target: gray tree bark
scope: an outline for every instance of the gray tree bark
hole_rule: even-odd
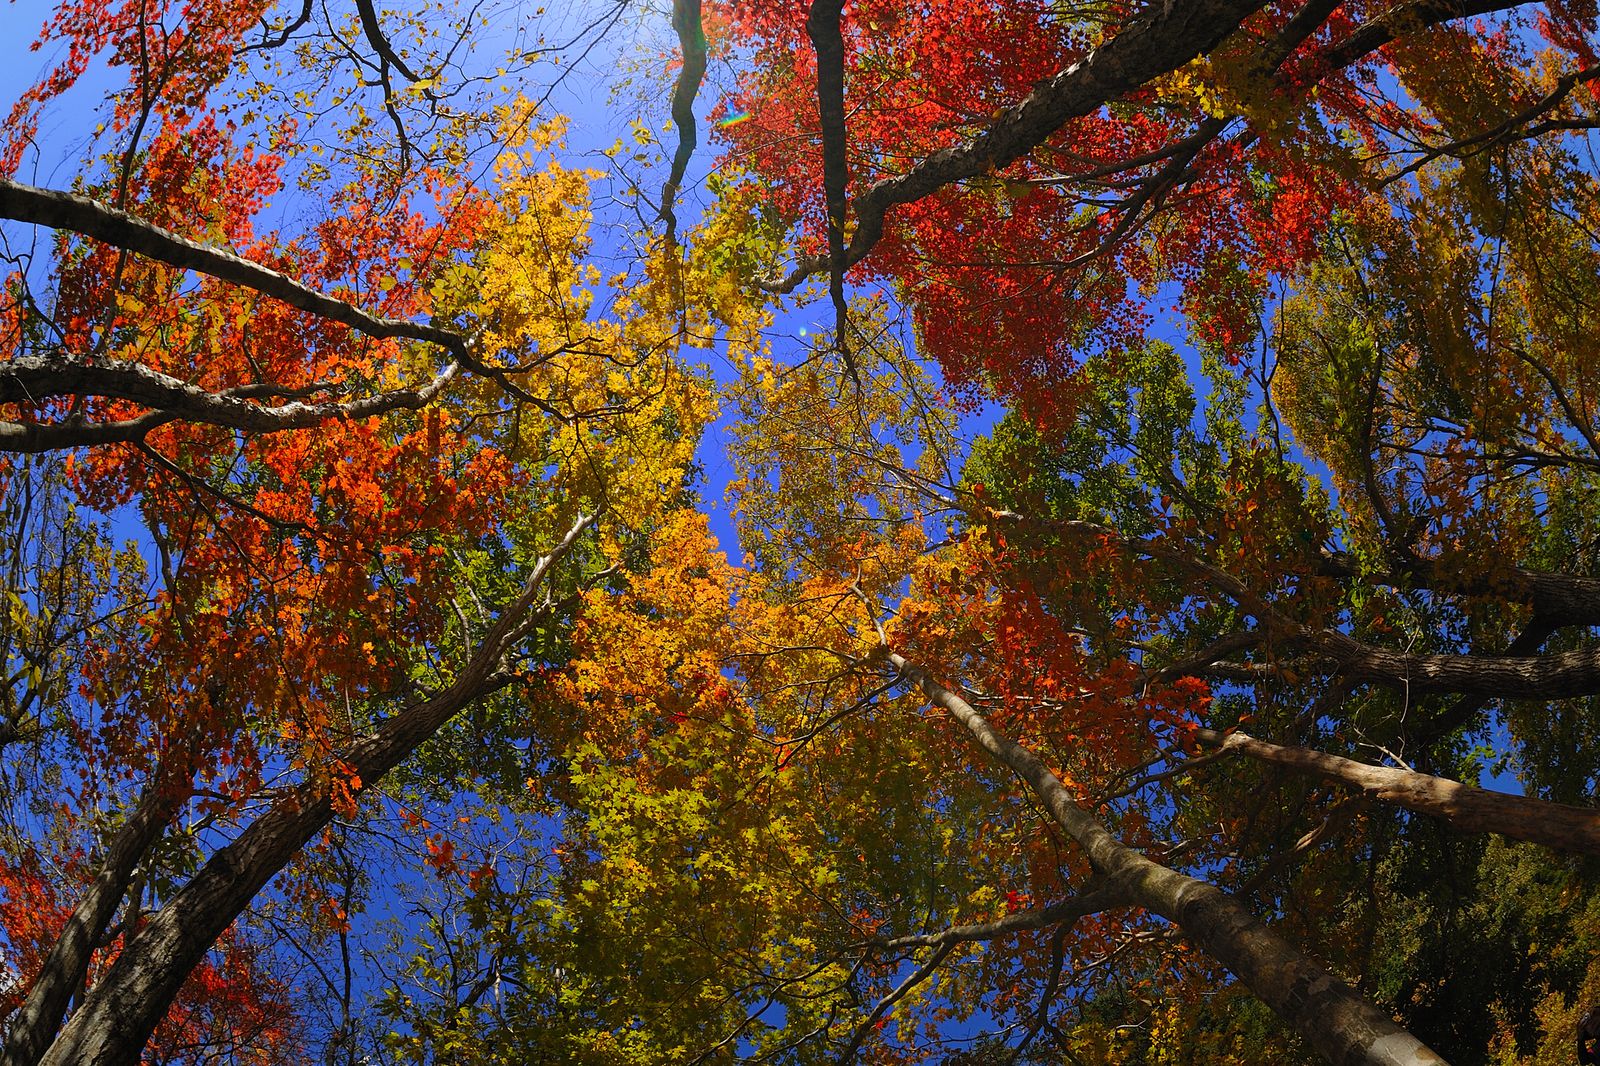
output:
[[[8,1066],[138,1066],[144,1046],[195,965],[258,893],[333,817],[331,783],[324,775],[303,783],[278,800],[231,843],[217,851],[188,883],[147,920],[38,1059],[7,1061]],[[583,515],[552,550],[539,560],[521,594],[500,616],[448,689],[404,709],[342,754],[342,761],[365,782],[373,782],[398,764],[468,704],[507,684],[511,677],[500,669],[505,652],[527,629],[551,568],[568,553],[594,519]]]
[[[1201,729],[1198,737],[1203,744],[1314,775],[1357,789],[1372,799],[1443,820],[1455,828],[1470,832],[1489,832],[1562,850],[1600,855],[1600,810],[1582,808],[1477,788],[1453,780],[1402,769],[1375,766],[1302,747],[1272,744],[1239,732],[1227,734]]]
[[[1233,972],[1255,995],[1306,1039],[1312,1048],[1336,1066],[1442,1066],[1444,1060],[1387,1016],[1256,918],[1243,904],[1214,886],[1161,866],[1126,847],[1071,797],[1061,782],[1033,752],[995,730],[966,700],[896,653],[890,653],[887,660],[921,688],[928,698],[967,729],[979,745],[1027,782],[1056,822],[1085,850],[1094,869],[1132,902],[1177,924],[1187,937]]]

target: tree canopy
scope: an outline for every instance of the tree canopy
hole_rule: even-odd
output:
[[[1600,325],[1600,21],[1594,0],[1044,0],[398,4],[248,0],[69,0],[47,12],[0,139],[0,668],[0,1061],[3,1065],[641,1063],[1553,1064],[1571,1062],[1600,989],[1600,379],[1590,348]]]

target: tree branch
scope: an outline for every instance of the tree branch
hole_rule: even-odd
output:
[[[846,338],[847,312],[843,283],[846,266],[844,236],[847,209],[846,194],[848,175],[845,108],[844,103],[844,46],[840,22],[844,0],[812,0],[807,21],[807,29],[817,60],[816,86],[822,143],[824,190],[827,214],[828,267],[831,299],[836,313],[835,343],[853,377],[858,377],[849,355]]]
[[[1024,100],[1002,112],[987,129],[962,145],[938,151],[918,162],[907,174],[878,181],[853,201],[856,229],[843,255],[843,268],[861,261],[882,236],[888,211],[897,206],[915,202],[952,183],[999,171],[1040,145],[1070,120],[1087,115],[1145,83],[1209,51],[1226,38],[1242,20],[1264,5],[1262,0],[1188,0],[1184,4],[1152,3],[1110,40],[1079,61],[1036,87]],[[807,259],[782,279],[763,286],[773,292],[788,293],[830,263]]]
[[[1277,745],[1237,732],[1226,734],[1202,728],[1196,734],[1201,743],[1260,761],[1312,774],[1357,790],[1369,798],[1442,820],[1464,832],[1491,832],[1561,850],[1600,855],[1600,810],[1582,808],[1472,787],[1450,779],[1402,769],[1375,766],[1302,747]]]
[[[990,127],[962,144],[927,155],[902,176],[879,180],[852,202],[857,228],[843,255],[843,269],[862,261],[881,238],[890,209],[922,199],[949,185],[999,171],[1034,150],[1072,119],[1083,117],[1151,80],[1213,50],[1263,3],[1246,0],[1167,0],[1150,4],[1109,41],[1077,63],[1037,86],[1024,100],[1000,113]],[[1415,0],[1369,22],[1320,56],[1320,68],[1327,73],[1347,67],[1394,40],[1400,32],[1413,32],[1455,19],[1515,7],[1524,0]],[[1267,73],[1275,69],[1321,26],[1339,0],[1310,0],[1258,54],[1255,66]],[[827,257],[803,258],[787,275],[761,284],[769,292],[790,293],[809,277],[834,266],[832,249]],[[1156,158],[1197,153],[1217,132],[1205,127],[1157,153]],[[1171,187],[1144,194],[1140,207],[1168,191]],[[1124,210],[1123,229],[1132,230],[1131,212]],[[1136,164],[1132,161],[1116,169],[1123,172]]]
[[[87,197],[39,188],[0,178],[0,218],[71,231],[172,266],[210,276],[269,296],[289,306],[350,327],[375,339],[410,339],[442,345],[470,370],[478,368],[464,336],[440,327],[373,315],[227,250],[201,244]]]
[[[1127,848],[1072,798],[1055,774],[1031,751],[995,730],[967,701],[898,654],[890,652],[887,660],[919,685],[930,700],[967,729],[976,743],[1026,782],[1056,822],[1085,850],[1095,870],[1128,894],[1129,900],[1179,925],[1186,936],[1224,965],[1330,1062],[1341,1065],[1442,1066],[1443,1060],[1393,1021],[1258,920],[1240,902],[1213,886],[1164,867]]]
[[[338,417],[363,418],[400,409],[418,410],[428,405],[459,372],[459,364],[451,363],[423,387],[386,391],[352,401],[308,403],[297,400],[272,407],[246,401],[239,393],[259,391],[256,387],[214,393],[139,363],[105,360],[78,362],[42,356],[23,356],[0,364],[0,402],[27,403],[55,395],[102,396],[134,402],[155,409],[149,414],[114,423],[46,424],[0,422],[0,451],[37,452],[48,448],[142,438],[151,428],[180,418],[252,433],[267,433],[313,426]]]
[[[672,22],[680,44],[682,64],[674,89],[671,104],[672,119],[679,136],[669,175],[664,187],[658,217],[667,223],[667,237],[669,245],[675,243],[677,222],[674,204],[692,156],[697,146],[697,130],[693,107],[707,67],[707,41],[703,30],[700,0],[674,0]]]
[[[368,42],[380,58],[380,62],[393,66],[408,82],[415,83],[421,80],[396,53],[382,30],[381,22],[372,0],[356,0],[357,11],[364,34]]]
[[[1335,630],[1323,629],[1307,634],[1314,647],[1339,665],[1346,676],[1355,681],[1380,683],[1416,694],[1446,692],[1501,698],[1571,698],[1600,694],[1600,646],[1543,656],[1491,656],[1406,653],[1375,647]]]
[[[1576,87],[1600,77],[1600,66],[1589,66],[1558,78],[1554,88],[1537,102],[1513,116],[1478,134],[1428,148],[1414,161],[1378,182],[1380,189],[1404,179],[1440,157],[1468,158],[1525,136],[1534,136],[1570,125],[1557,120],[1547,123],[1534,124],[1534,120],[1559,106]],[[1592,448],[1595,444],[1594,436],[1585,431]],[[1584,122],[1580,128],[1591,128],[1594,123]],[[1574,424],[1583,431],[1583,424],[1574,420]],[[1565,398],[1557,387],[1557,397]]]
[[[1068,899],[1055,902],[1044,907],[1022,910],[991,921],[950,927],[937,933],[908,935],[881,941],[876,944],[888,952],[951,945],[959,943],[990,940],[1020,932],[1035,930],[1079,919],[1127,903],[1126,899],[1113,884],[1091,882],[1084,891]]]
[[[1258,646],[1265,636],[1259,631],[1244,630],[1228,634],[1212,642],[1200,650],[1148,675],[1147,683],[1167,683],[1181,678],[1205,673],[1208,668],[1232,655]]]
[[[1053,520],[1043,524],[1061,532],[1111,539],[1129,551],[1174,563],[1226,595],[1267,628],[1305,643],[1308,649],[1336,663],[1350,681],[1379,683],[1416,693],[1447,692],[1502,698],[1572,698],[1600,693],[1600,646],[1545,656],[1501,656],[1425,654],[1392,651],[1367,644],[1335,629],[1311,628],[1290,617],[1233,575],[1200,557],[1156,541],[1129,538],[1111,526],[1079,520]],[[1537,575],[1525,574],[1527,592],[1536,587],[1561,594],[1561,603],[1567,603],[1574,590],[1573,582],[1536,582]],[[1014,511],[989,511],[989,518],[1020,523],[1029,520]],[[1572,579],[1580,585],[1590,579]]]
[[[1557,627],[1600,625],[1600,579],[1574,574],[1531,571],[1515,566],[1489,573],[1468,574],[1426,558],[1414,557],[1397,561],[1398,573],[1365,573],[1350,556],[1343,553],[1323,553],[1318,570],[1324,577],[1357,578],[1379,584],[1404,586],[1459,596],[1489,596],[1530,606],[1535,616]]]
[[[230,843],[216,851],[202,868],[148,920],[86,997],[39,1062],[41,1066],[136,1066],[147,1040],[192,969],[253,897],[333,816],[331,781],[319,774],[287,792]],[[500,665],[515,634],[534,608],[551,569],[568,554],[595,518],[581,515],[558,544],[537,561],[519,597],[504,610],[446,690],[408,706],[340,754],[340,759],[368,788],[467,705],[510,682],[511,676]]]
[[[114,836],[98,871],[59,933],[22,1005],[10,1016],[0,1064],[4,1066],[29,1066],[38,1061],[65,1016],[73,996],[82,988],[92,955],[116,910],[136,866],[164,830],[179,806],[179,795],[159,771],[143,798]]]
[[[1509,9],[1523,5],[1527,0],[1413,0],[1413,2],[1400,4],[1359,27],[1343,40],[1328,49],[1320,58],[1324,70],[1336,70],[1352,64],[1393,41],[1400,35],[1428,28],[1445,22]]]
[[[863,1021],[855,1028],[850,1041],[839,1058],[840,1066],[851,1066],[867,1036],[889,1009],[931,976],[956,946],[952,941],[939,946],[928,961],[904,979],[888,994],[881,998]]]
[[[506,392],[553,417],[562,417],[555,410],[510,380],[509,375],[526,367],[492,367],[480,359],[475,342],[459,332],[433,325],[374,315],[227,250],[201,244],[87,197],[43,189],[0,178],[0,217],[77,233],[165,264],[229,282],[273,298],[289,306],[347,326],[373,339],[408,339],[443,346],[462,367],[496,382]],[[35,450],[51,434],[26,434],[8,429],[8,435],[26,450]],[[105,434],[138,433],[131,426]]]

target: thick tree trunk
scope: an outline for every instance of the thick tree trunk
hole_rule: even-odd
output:
[[[154,783],[114,836],[95,877],[73,911],[42,964],[40,973],[16,1014],[10,1018],[0,1063],[4,1066],[26,1066],[37,1061],[66,1014],[72,997],[83,985],[92,954],[110,924],[137,865],[162,834],[179,805],[176,792],[169,789],[159,770]]]
[[[1588,648],[1548,655],[1524,657],[1435,654],[1415,654],[1393,651],[1366,644],[1335,630],[1323,630],[1310,636],[1317,650],[1334,660],[1350,680],[1377,683],[1412,693],[1443,692],[1477,695],[1493,698],[1575,698],[1600,693],[1600,648]]]
[[[1223,964],[1328,1061],[1339,1066],[1439,1066],[1445,1061],[1378,1009],[1262,923],[1241,903],[1212,885],[1163,867],[1124,846],[1094,817],[1074,801],[1060,781],[1034,753],[995,730],[968,702],[896,653],[887,659],[922,688],[930,700],[967,728],[979,745],[1028,782],[1056,822],[1085,850],[1095,870],[1127,894],[1130,901],[1176,923],[1189,939]]]
[[[1492,832],[1562,850],[1600,855],[1600,810],[1576,807],[1471,787],[1457,781],[1401,769],[1374,766],[1305,748],[1276,745],[1238,732],[1227,734],[1202,729],[1198,735],[1202,743],[1315,775],[1355,788],[1374,799],[1446,821],[1453,827],[1468,832]]]
[[[326,779],[309,781],[276,802],[230,844],[218,850],[193,878],[148,920],[99,981],[38,1061],[43,1066],[138,1066],[144,1046],[194,967],[255,896],[332,818],[331,787]],[[520,597],[504,611],[452,685],[437,696],[406,708],[343,754],[343,761],[366,783],[374,782],[404,759],[466,705],[507,683],[498,671],[507,648],[525,628],[550,568],[567,553],[593,519],[585,515],[570,529],[561,543],[539,561]]]

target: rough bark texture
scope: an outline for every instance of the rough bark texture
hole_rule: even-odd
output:
[[[10,1019],[0,1062],[4,1066],[26,1066],[37,1061],[66,1013],[72,997],[82,986],[93,951],[113,918],[135,868],[167,826],[178,805],[176,797],[157,782],[116,833],[95,876],[56,939],[22,1005]]]
[[[363,418],[401,409],[417,410],[428,405],[458,372],[454,362],[425,386],[386,392],[345,402],[293,400],[273,406],[252,402],[238,391],[214,393],[138,363],[104,360],[81,362],[26,355],[0,364],[0,402],[29,402],[55,395],[103,396],[132,401],[155,409],[152,416],[99,425],[0,423],[0,451],[36,451],[54,447],[86,445],[138,438],[156,426],[176,419],[213,424],[252,433],[267,433],[314,426],[338,417]]]
[[[1373,799],[1444,820],[1457,829],[1473,832],[1490,832],[1563,850],[1600,855],[1600,810],[1581,808],[1472,787],[1456,781],[1401,769],[1375,766],[1305,748],[1272,744],[1239,732],[1225,734],[1201,729],[1198,737],[1204,744],[1315,775],[1355,788]]]
[[[1410,734],[1413,739],[1427,745],[1472,722],[1490,701],[1490,697],[1479,694],[1459,695],[1448,707],[1436,716],[1428,718]],[[1549,637],[1561,627],[1546,622],[1537,614],[1500,654],[1515,657],[1527,656],[1537,653]]]
[[[424,324],[375,316],[293,280],[279,272],[245,259],[230,251],[201,244],[89,198],[35,187],[0,177],[0,217],[80,234],[169,265],[213,277],[265,294],[285,304],[350,327],[377,339],[405,338],[439,344],[451,351],[467,366],[473,363],[465,339],[452,331]]]
[[[1416,654],[1393,651],[1365,644],[1337,631],[1323,630],[1312,636],[1316,648],[1338,663],[1346,677],[1355,681],[1380,683],[1412,693],[1449,692],[1503,698],[1572,698],[1600,693],[1600,647],[1534,657]]]
[[[85,424],[67,423],[48,424],[0,422],[0,451],[24,454],[36,454],[60,449],[142,441],[151,430],[179,419],[177,413],[151,412],[135,418],[108,423]]]
[[[228,845],[218,850],[189,882],[148,919],[37,1062],[45,1066],[137,1066],[142,1049],[194,966],[264,885],[334,816],[328,779],[310,780],[282,797]],[[510,678],[497,672],[508,645],[523,631],[551,567],[568,552],[593,519],[587,515],[574,524],[560,544],[537,563],[522,594],[502,614],[452,685],[432,698],[407,707],[341,755],[344,761],[366,784],[378,780],[469,703],[504,685]]]
[[[1034,753],[996,731],[968,702],[898,654],[889,654],[888,661],[921,687],[930,700],[967,728],[978,744],[1028,783],[1054,819],[1084,849],[1096,871],[1127,895],[1128,900],[1176,923],[1189,939],[1222,963],[1329,1062],[1341,1066],[1442,1066],[1445,1061],[1371,1004],[1271,930],[1238,901],[1209,884],[1160,866],[1122,845],[1099,821],[1073,800],[1059,780]]]

